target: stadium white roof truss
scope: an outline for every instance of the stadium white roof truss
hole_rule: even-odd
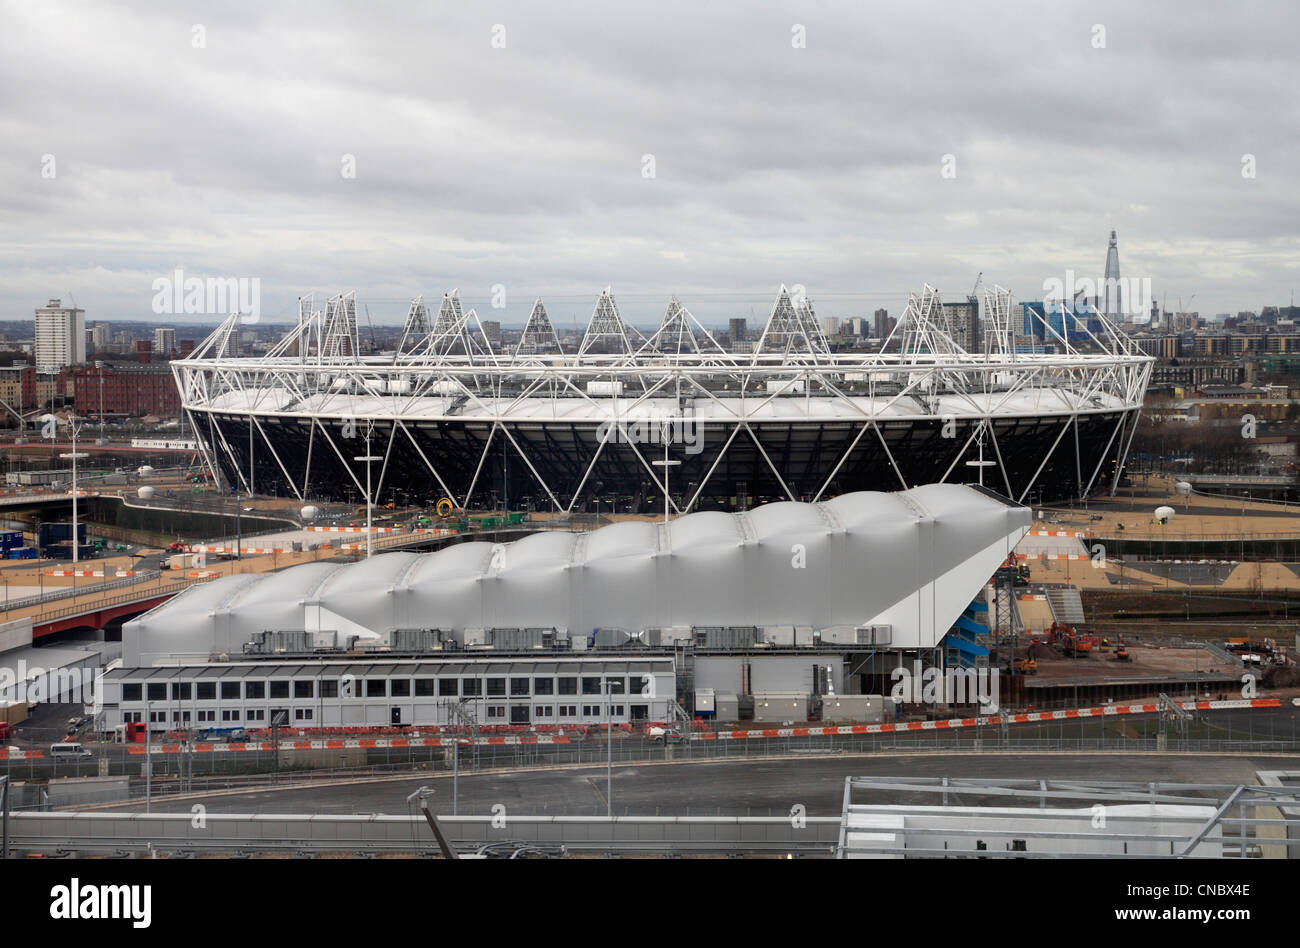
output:
[[[996,286],[984,289],[983,352],[966,352],[946,332],[940,294],[929,285],[911,296],[885,352],[847,354],[832,350],[805,295],[781,287],[754,352],[729,353],[676,297],[671,298],[657,332],[644,339],[623,321],[610,287],[600,292],[581,346],[564,353],[541,299],[535,300],[517,351],[494,352],[473,308],[463,313],[457,291],[444,295],[432,326],[422,298],[413,299],[396,353],[359,355],[354,292],[330,298],[324,315],[303,296],[297,326],[266,355],[232,358],[230,340],[239,318],[233,314],[187,358],[171,363],[185,406],[213,471],[234,469],[235,445],[201,416],[243,417],[255,432],[293,418],[312,428],[307,460],[319,450],[344,460],[357,452],[336,442],[339,419],[369,419],[385,430],[384,472],[393,446],[417,453],[431,478],[461,507],[473,505],[489,453],[507,441],[557,510],[574,510],[617,426],[633,422],[670,427],[690,417],[726,444],[693,492],[671,501],[674,510],[691,510],[733,443],[750,441],[789,499],[820,498],[852,453],[866,441],[878,441],[901,488],[913,487],[883,433],[889,425],[959,421],[965,446],[948,468],[928,478],[962,479],[972,459],[981,454],[981,482],[1019,501],[1030,495],[1048,457],[1032,475],[1012,480],[994,422],[1007,416],[1064,420],[1049,450],[1078,435],[1081,418],[1116,418],[1104,454],[1122,467],[1153,364],[1112,321],[1094,310],[1090,320],[1077,319],[1065,336],[1048,324],[1044,333],[1056,352],[1018,350],[1008,290]],[[756,431],[775,424],[852,426],[845,451],[822,484],[800,484],[798,497]],[[521,428],[559,424],[598,427],[607,434],[589,456],[573,458],[575,490],[550,483],[539,469],[536,447],[517,436]],[[475,445],[474,477],[457,488],[413,434],[418,427],[465,423],[487,426],[491,436]],[[660,443],[628,446],[648,481],[663,490]],[[1079,497],[1091,491],[1102,468],[1080,453],[1073,475]],[[308,497],[310,473],[294,475],[276,460],[294,494]],[[345,464],[359,492],[365,473]],[[236,474],[244,489],[253,489],[252,475]],[[256,448],[276,450],[272,438]]]

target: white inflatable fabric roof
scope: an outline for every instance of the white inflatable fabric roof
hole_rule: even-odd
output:
[[[624,521],[589,532],[543,531],[511,543],[465,542],[425,554],[394,552],[349,564],[311,563],[268,574],[241,574],[197,585],[124,627],[124,665],[130,667],[177,659],[204,660],[212,653],[237,654],[262,631],[336,631],[342,636],[423,628],[450,629],[461,642],[467,629],[552,627],[583,638],[599,627],[633,632],[671,627],[810,626],[815,629],[889,624],[892,648],[934,647],[1031,525],[1031,511],[978,487],[936,483],[901,492],[856,492],[818,503],[772,503],[744,513],[701,512],[662,522]]]

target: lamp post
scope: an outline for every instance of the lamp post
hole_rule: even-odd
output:
[[[369,434],[367,434],[367,455],[354,457],[354,461],[366,463],[366,510],[367,514],[366,525],[366,555],[369,559],[372,554],[373,532],[372,528],[373,508],[371,493],[371,462],[382,460],[382,457],[376,456],[369,453]]]
[[[152,770],[151,741],[152,719],[150,703],[147,699],[145,703],[146,763],[146,813],[151,813],[151,784]],[[146,682],[145,689],[149,687]]]
[[[981,488],[984,484],[983,476],[985,467],[995,466],[996,462],[989,460],[985,460],[983,454],[983,441],[982,432],[978,440],[978,449],[979,453],[978,460],[969,460],[965,462],[966,466],[974,467],[978,468],[978,483]]]
[[[76,443],[79,426],[73,413],[68,415],[68,424],[71,431],[72,445],[72,451],[61,454],[60,458],[72,459],[72,514],[73,522],[72,539],[73,561],[74,567],[79,561],[78,501],[77,474],[77,459],[88,457],[87,452],[77,452]]]
[[[613,816],[612,797],[612,683],[606,673],[602,678],[606,695],[607,753],[607,818],[612,822]]]
[[[670,438],[670,430],[666,423],[663,431],[664,445],[664,458],[661,462],[657,460],[651,463],[664,469],[664,523],[668,525],[670,512],[669,487],[669,468],[682,464],[681,460],[669,460],[668,449]]]

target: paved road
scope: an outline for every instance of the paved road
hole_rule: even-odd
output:
[[[1195,756],[964,754],[949,753],[911,756],[811,756],[805,760],[735,761],[614,767],[613,786],[616,813],[638,815],[784,815],[796,804],[803,804],[808,815],[838,816],[841,809],[845,777],[874,775],[985,778],[1014,778],[1255,784],[1257,770],[1300,769],[1297,758]],[[212,812],[239,813],[406,814],[412,812],[405,798],[422,784],[435,786],[438,811],[451,813],[452,781],[444,772],[405,779],[363,782],[340,786],[266,790],[194,797],[181,801],[155,802],[153,809],[160,812],[188,811],[201,802]],[[458,813],[490,814],[494,805],[505,805],[507,813],[538,815],[604,815],[606,770],[603,766],[460,777]],[[940,803],[923,793],[882,796],[879,802]],[[139,800],[114,809],[142,810]],[[980,798],[967,796],[949,802],[977,803]]]

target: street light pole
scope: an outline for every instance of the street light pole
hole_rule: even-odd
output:
[[[669,522],[670,516],[669,483],[669,468],[682,464],[681,460],[669,460],[668,449],[670,438],[670,428],[665,424],[664,429],[664,460],[652,462],[653,466],[659,466],[663,468],[664,474],[664,522],[666,526]]]
[[[76,565],[79,561],[79,549],[77,481],[77,458],[88,457],[88,453],[77,451],[77,442],[78,426],[74,413],[70,413],[68,419],[72,440],[72,452],[63,454],[59,457],[72,459],[72,507],[73,529],[72,543],[74,571]]]
[[[367,455],[354,457],[354,461],[366,463],[366,510],[367,514],[366,525],[366,555],[369,559],[372,555],[373,533],[372,525],[373,521],[373,509],[371,479],[371,462],[381,460],[383,458],[370,454],[370,437],[367,433]]]
[[[146,744],[146,813],[151,813],[151,781],[152,771],[151,740],[152,718],[150,707],[150,702],[146,700],[145,704]],[[143,687],[148,688],[147,684]]]
[[[612,797],[612,696],[611,689],[612,683],[606,674],[604,680],[606,696],[607,746],[607,816],[611,823],[613,818]]]

